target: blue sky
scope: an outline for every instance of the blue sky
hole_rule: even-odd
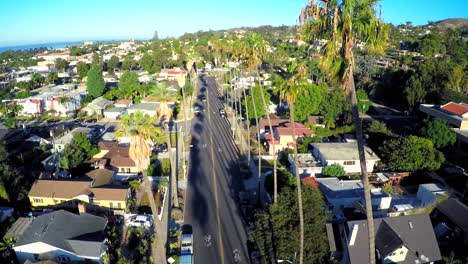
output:
[[[211,29],[215,30],[243,26],[295,24],[296,18],[301,8],[308,0],[181,0],[175,1],[163,0],[0,0],[0,46],[85,40],[125,39],[133,37],[139,39],[151,38],[155,29],[161,37],[172,36],[179,36],[185,32],[193,32]],[[425,24],[429,20],[435,21],[452,17],[468,17],[467,0],[382,0],[384,21],[396,24],[412,21],[416,24]]]

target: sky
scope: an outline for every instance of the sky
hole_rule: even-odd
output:
[[[160,37],[177,37],[187,32],[195,32],[201,30],[215,30],[246,26],[273,25],[294,25],[301,8],[308,0],[180,0],[176,1],[164,0],[0,0],[0,46],[91,40],[149,39],[153,36],[154,30],[158,31]],[[468,18],[468,9],[467,0],[382,0],[383,14],[384,21],[399,24],[412,21],[414,25],[425,24],[429,21],[435,21],[447,18]]]

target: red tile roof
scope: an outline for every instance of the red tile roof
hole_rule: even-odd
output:
[[[318,188],[318,184],[316,180],[315,181],[315,177],[308,177],[301,179],[302,183],[306,186],[310,188]]]
[[[297,137],[306,136],[311,136],[313,133],[310,129],[306,127],[302,124],[295,122],[295,129],[296,135]],[[288,136],[292,135],[292,131],[293,132],[291,123],[287,122],[289,123],[282,124],[284,125],[282,126],[277,127],[277,131],[280,136]]]
[[[457,115],[463,115],[467,113],[468,113],[468,106],[464,104],[459,104],[451,102],[441,107],[443,109],[449,112],[453,113]]]

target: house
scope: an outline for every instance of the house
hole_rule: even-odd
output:
[[[427,183],[429,184],[423,184],[419,185],[416,197],[421,201],[421,205],[424,207],[431,205],[435,203],[439,197],[446,196],[447,196],[447,192],[440,185],[432,183]]]
[[[360,202],[361,206],[365,204],[364,191],[364,187],[361,180],[350,180],[344,181],[340,180],[335,177],[330,177],[326,178],[316,178],[319,188],[322,192],[329,206],[329,208],[337,218],[344,218],[343,209],[354,207],[356,206],[355,202]],[[371,188],[371,200],[374,216],[386,216],[392,201],[392,197],[386,193],[380,188]]]
[[[125,114],[126,111],[125,108],[121,107],[110,107],[112,108],[105,109],[103,112],[105,118],[112,119],[118,119],[119,116]]]
[[[289,154],[288,159],[291,165],[291,173],[296,176],[296,164],[299,170],[299,174],[301,178],[310,177],[315,177],[316,175],[321,173],[323,167],[320,160],[318,160],[310,153],[298,153],[297,155],[297,159],[295,162],[294,158],[294,154]]]
[[[121,100],[117,100],[114,104],[114,107],[122,108],[126,108],[130,107],[133,103],[132,100],[128,99],[119,99]]]
[[[312,153],[316,159],[320,161],[323,166],[327,166],[333,164],[338,164],[344,167],[345,173],[360,173],[360,163],[358,149],[356,142],[352,142],[348,143],[312,143],[313,149]],[[376,163],[380,160],[370,148],[365,147],[365,156],[367,168],[367,172],[372,172]]]
[[[429,116],[447,121],[453,128],[453,129],[457,135],[457,139],[461,142],[468,144],[468,104],[464,103],[458,103],[450,102],[442,106],[436,105],[420,104],[419,110]]]
[[[51,151],[54,152],[62,152],[65,148],[66,145],[71,143],[73,142],[73,138],[76,133],[80,133],[80,132],[85,134],[90,138],[93,136],[91,128],[83,127],[77,127],[71,131],[66,133],[59,137],[52,140],[53,147]]]
[[[374,219],[376,263],[433,263],[442,259],[441,255],[429,216],[426,214],[418,214],[394,217]],[[369,263],[369,248],[367,220],[358,220],[356,221],[349,221],[342,223],[328,223],[326,228],[332,255],[340,264],[358,264]]]
[[[157,111],[159,108],[160,104],[158,103],[140,103],[138,104],[134,104],[128,107],[127,109],[127,113],[131,114],[139,111],[146,115],[152,116],[156,116],[158,115]]]
[[[111,184],[114,173],[113,171],[104,169],[97,169],[80,178],[56,180],[57,179],[40,179],[35,181],[28,195],[30,202],[33,207],[42,208],[52,207],[53,208],[65,208],[76,207],[79,203],[83,202],[92,206],[98,206],[105,210],[111,210],[115,213],[123,214],[127,206],[127,201],[130,195],[129,188]]]
[[[87,113],[89,115],[99,115],[103,116],[103,112],[105,109],[113,104],[113,102],[102,97],[98,97],[92,101],[85,107],[81,110]]]
[[[98,145],[100,152],[92,157],[98,160],[97,167],[110,169],[116,172],[114,179],[119,180],[125,177],[132,176],[137,174],[142,171],[140,171],[135,162],[129,155],[129,145],[119,145],[119,143],[115,141],[107,142],[102,141],[98,143]]]
[[[268,118],[264,117],[265,118],[260,119],[259,124],[259,131],[261,139],[263,139],[265,138],[265,134],[271,134],[268,121]],[[272,127],[273,128],[284,125],[287,123],[289,123],[289,119],[282,119],[277,116],[274,114],[271,113],[269,114]]]
[[[293,131],[291,123],[287,122],[288,123],[283,123],[278,126],[273,127],[274,133],[274,139],[272,139],[272,135],[270,134],[265,135],[269,149],[269,153],[272,155],[274,154],[273,147],[274,146],[276,152],[292,147],[296,143],[293,139]],[[305,136],[309,136],[313,135],[313,132],[302,124],[295,122],[295,132],[296,140]]]
[[[460,201],[456,199],[451,198],[439,204],[431,214],[432,221],[435,226],[435,231],[437,238],[440,243],[445,243],[450,246],[450,244],[462,244],[468,247],[468,207]]]
[[[18,239],[13,248],[19,263],[24,263],[27,261],[35,262],[41,260],[48,260],[55,261],[59,263],[74,263],[89,260],[99,263],[103,263],[101,258],[106,251],[105,240],[106,242],[105,229],[107,225],[107,219],[105,218],[85,213],[75,214],[63,210],[59,210],[36,217],[27,226],[23,226],[24,232],[16,238]]]

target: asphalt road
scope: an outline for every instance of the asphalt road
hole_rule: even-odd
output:
[[[214,79],[201,75],[199,84],[199,88],[206,88],[205,92],[199,92],[206,95],[208,100],[204,103],[199,100],[196,104],[200,105],[203,110],[199,115],[193,119],[189,174],[185,205],[185,223],[192,226],[194,237],[194,263],[212,264],[250,263],[246,246],[247,236],[247,228],[242,219],[237,200],[237,192],[243,188],[238,162],[239,154],[232,138],[229,124],[227,119],[219,115],[221,104]]]

